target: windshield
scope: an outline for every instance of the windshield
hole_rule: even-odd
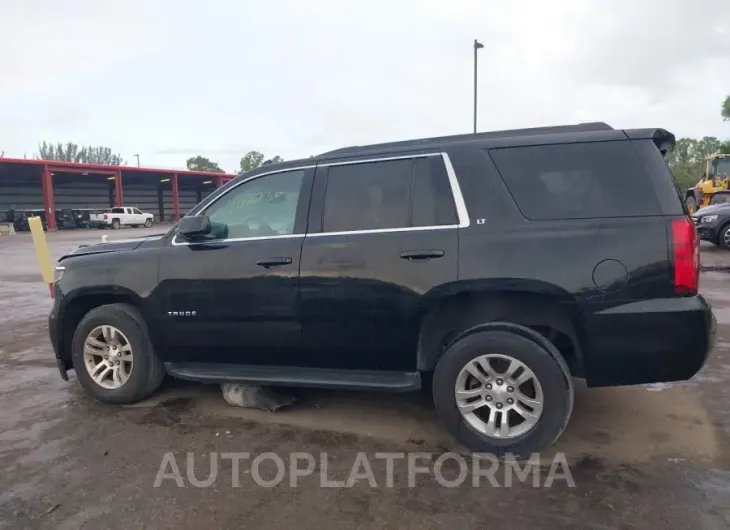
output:
[[[708,205],[712,205],[730,203],[730,193],[715,193],[712,197]]]
[[[729,176],[730,174],[730,157],[722,158],[714,159],[711,163],[710,176],[714,177]]]

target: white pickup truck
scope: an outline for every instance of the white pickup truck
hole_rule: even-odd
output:
[[[109,227],[113,229],[117,229],[123,226],[129,226],[133,227],[144,226],[148,228],[153,226],[154,219],[154,215],[150,213],[144,213],[137,208],[133,207],[116,207],[102,213],[92,213],[90,216],[90,226],[95,226],[101,229]]]

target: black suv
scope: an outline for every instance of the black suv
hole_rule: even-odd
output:
[[[49,329],[62,377],[73,367],[81,384],[94,398],[107,403],[131,403],[151,395],[166,375],[210,383],[237,381],[274,385],[412,391],[429,382],[439,417],[457,438],[474,450],[523,454],[551,445],[566,427],[574,403],[573,377],[584,378],[589,386],[625,385],[690,379],[702,366],[712,346],[715,324],[710,306],[698,292],[699,258],[697,233],[662,156],[674,144],[674,136],[662,129],[616,130],[603,123],[461,135],[341,149],[308,159],[267,165],[239,176],[206,198],[167,233],[159,237],[84,247],[61,259]]]

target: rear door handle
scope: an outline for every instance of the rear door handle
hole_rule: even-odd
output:
[[[405,251],[400,253],[400,257],[407,260],[412,261],[417,261],[433,259],[438,258],[444,256],[444,251],[439,249],[430,249],[428,250],[419,250]]]
[[[257,265],[267,268],[285,265],[293,263],[291,257],[271,257],[269,258],[263,258],[257,261]]]

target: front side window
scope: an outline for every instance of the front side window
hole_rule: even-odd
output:
[[[348,164],[329,167],[324,205],[323,232],[340,232],[368,230],[402,228],[410,226],[409,215],[411,180],[413,169],[413,159],[401,159],[384,161]]]
[[[241,184],[210,205],[204,212],[210,219],[214,234],[216,239],[228,238],[267,237],[293,234],[299,197],[305,170],[295,170],[263,176]]]
[[[133,213],[139,215],[143,213],[139,210],[140,209],[135,208],[132,209]]]

